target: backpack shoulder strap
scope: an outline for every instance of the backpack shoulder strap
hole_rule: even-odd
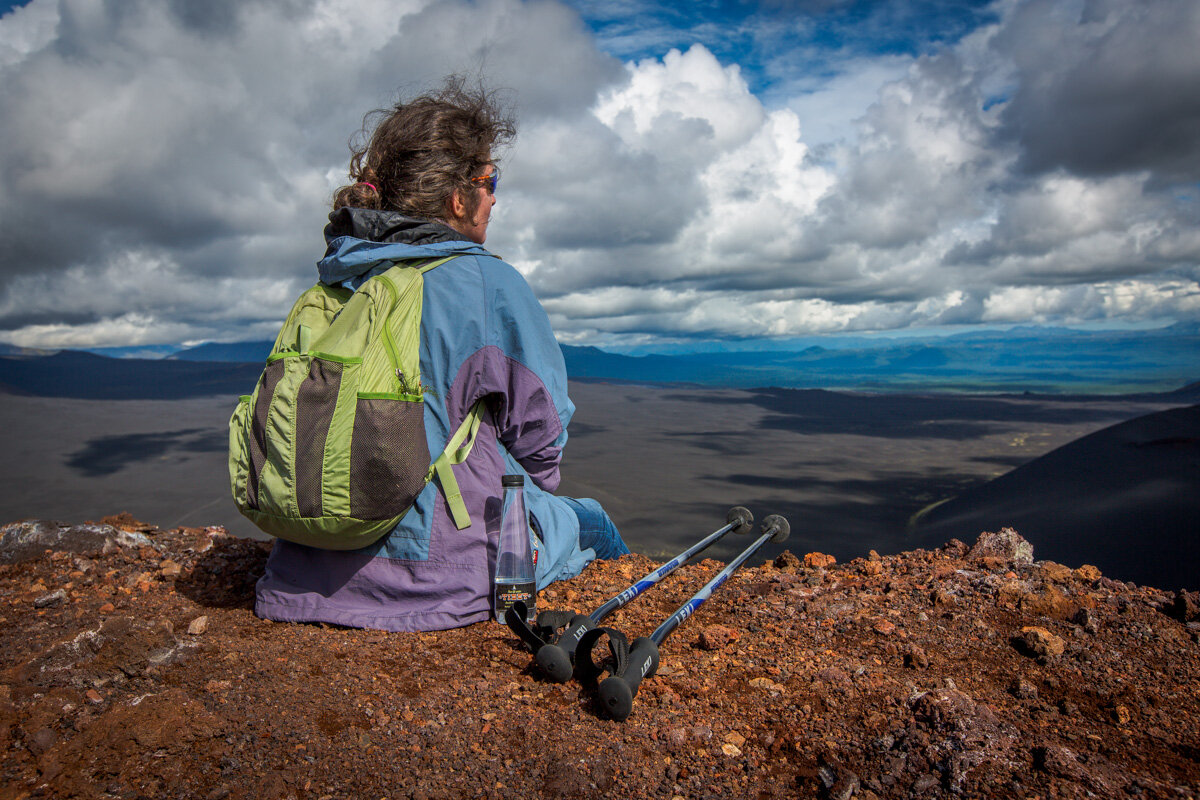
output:
[[[462,254],[451,254],[451,255],[420,264],[414,265],[412,266],[417,269],[423,274],[457,257]]]
[[[471,451],[487,404],[481,399],[472,406],[457,429],[450,437],[443,451],[430,466],[426,480],[436,479],[442,490],[448,510],[457,528],[462,531],[472,524],[451,465],[464,463]],[[393,267],[380,275],[389,286],[393,283],[391,278],[385,277],[394,270],[415,269],[422,275],[460,255],[456,253],[428,260],[396,262]]]

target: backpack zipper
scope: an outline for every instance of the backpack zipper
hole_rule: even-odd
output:
[[[400,393],[407,394],[420,394],[419,381],[417,387],[410,387],[400,365],[398,350],[390,330],[385,322],[381,330],[384,347],[398,382]],[[395,285],[381,273],[378,277],[388,290],[393,306],[398,302],[399,293]]]

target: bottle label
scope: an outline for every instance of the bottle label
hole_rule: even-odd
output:
[[[536,585],[534,582],[504,583],[497,582],[495,588],[495,612],[497,621],[503,622],[508,608],[518,601],[524,602],[528,611],[527,617],[531,621],[535,616]]]

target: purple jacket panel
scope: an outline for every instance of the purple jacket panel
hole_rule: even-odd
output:
[[[493,345],[479,351],[464,363],[455,379],[448,404],[449,419],[461,421],[477,399],[490,395],[497,431],[495,436],[541,488],[552,492],[559,486],[562,449],[557,443],[563,432],[553,400],[540,379],[529,369]]]

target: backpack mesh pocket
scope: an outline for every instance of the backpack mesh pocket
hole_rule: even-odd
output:
[[[325,448],[331,422],[336,408],[343,370],[342,363],[314,358],[310,363],[309,374],[297,389],[296,400],[295,459],[296,491],[297,510],[302,517],[323,517],[322,490],[322,478]]]
[[[284,373],[285,365],[284,360],[277,360],[267,365],[262,375],[252,416],[249,455],[250,464],[246,492],[248,508],[259,509],[258,489],[260,477],[266,461],[266,426],[268,413],[278,384]]]
[[[425,486],[425,476],[430,460],[423,424],[423,406],[421,402],[398,399],[360,396],[357,401],[350,456],[350,507],[352,516],[359,519],[382,519],[397,516],[406,510]]]

